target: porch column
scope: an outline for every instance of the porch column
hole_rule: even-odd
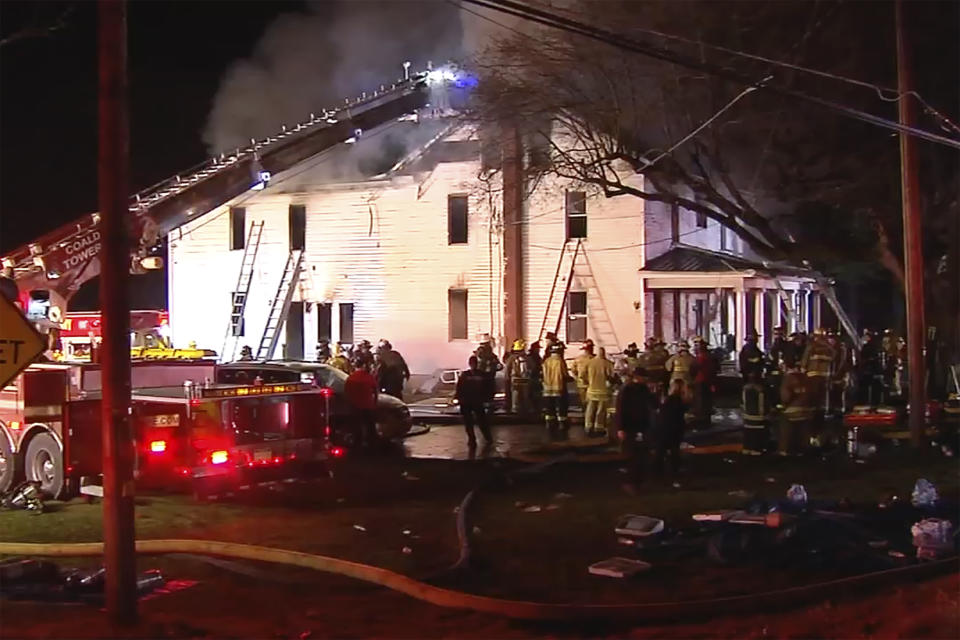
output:
[[[747,307],[746,298],[747,292],[742,285],[735,289],[735,316],[734,320],[735,334],[735,343],[738,350],[742,347],[746,335],[747,327]]]
[[[811,292],[812,299],[814,328],[820,328],[822,325],[822,311],[821,307],[822,299],[821,294],[816,291]]]
[[[769,338],[767,331],[765,320],[766,297],[765,290],[761,288],[759,289],[754,289],[753,293],[755,297],[755,317],[754,319],[756,332],[761,335],[760,345],[764,345]]]

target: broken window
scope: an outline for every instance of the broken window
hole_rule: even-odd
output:
[[[671,206],[671,241],[674,245],[679,242],[680,235],[679,212],[679,205],[675,201]]]
[[[465,194],[448,195],[448,244],[466,244],[468,241],[468,198]]]
[[[572,343],[585,341],[587,337],[587,292],[583,291],[571,291],[568,295],[568,299],[567,303],[568,309],[566,332],[567,342]]]
[[[727,251],[731,250],[728,234],[729,232],[726,227],[721,225],[720,234],[720,247],[721,251]]]
[[[468,291],[464,289],[448,289],[448,318],[449,340],[463,340],[468,339],[468,310],[467,305]]]
[[[583,191],[567,191],[565,195],[566,199],[565,207],[566,213],[566,239],[587,238],[587,226],[586,193]]]
[[[354,341],[354,303],[339,303],[339,342],[345,344],[352,344]]]
[[[229,210],[230,224],[230,250],[240,250],[245,248],[245,243],[246,237],[245,233],[246,229],[245,220],[245,208],[241,207],[231,207]]]
[[[551,167],[551,143],[550,139],[551,131],[551,123],[548,121],[544,127],[539,128],[528,135],[527,145],[528,155],[528,166],[534,169],[545,169]]]
[[[306,205],[289,205],[289,230],[290,250],[305,250]]]
[[[707,217],[706,213],[697,210],[696,215],[696,224],[698,228],[707,228]]]

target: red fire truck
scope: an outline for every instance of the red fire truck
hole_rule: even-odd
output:
[[[90,360],[94,344],[101,336],[101,314],[98,310],[90,312],[67,312],[60,322],[59,339],[63,356],[67,361]],[[169,313],[161,310],[132,310],[130,316],[131,348],[150,348],[167,346],[169,336]]]
[[[330,390],[306,383],[231,385],[210,383],[216,378],[213,362],[144,362],[132,364],[132,423],[136,477],[141,486],[191,490],[198,495],[220,492],[244,485],[295,476],[344,452],[329,444],[328,414]],[[22,478],[39,482],[43,493],[52,497],[68,497],[77,494],[81,478],[101,475],[101,372],[98,364],[41,364],[32,366],[0,393],[0,493]]]

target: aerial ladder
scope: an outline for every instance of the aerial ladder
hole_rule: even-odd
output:
[[[428,72],[412,73],[392,84],[336,107],[312,113],[308,119],[261,140],[251,139],[249,145],[221,154],[131,196],[128,204],[133,238],[130,249],[132,273],[162,268],[162,259],[151,255],[170,231],[269,180],[270,176],[282,172],[311,157],[369,130],[423,108],[429,99]],[[13,280],[18,287],[21,300],[32,290],[48,291],[51,305],[65,311],[69,300],[83,284],[99,274],[100,216],[94,212],[62,226],[1,257],[2,275]]]

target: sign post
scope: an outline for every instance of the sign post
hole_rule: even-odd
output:
[[[46,347],[46,342],[16,306],[4,296],[0,296],[0,388],[4,387],[24,369],[41,355]]]

